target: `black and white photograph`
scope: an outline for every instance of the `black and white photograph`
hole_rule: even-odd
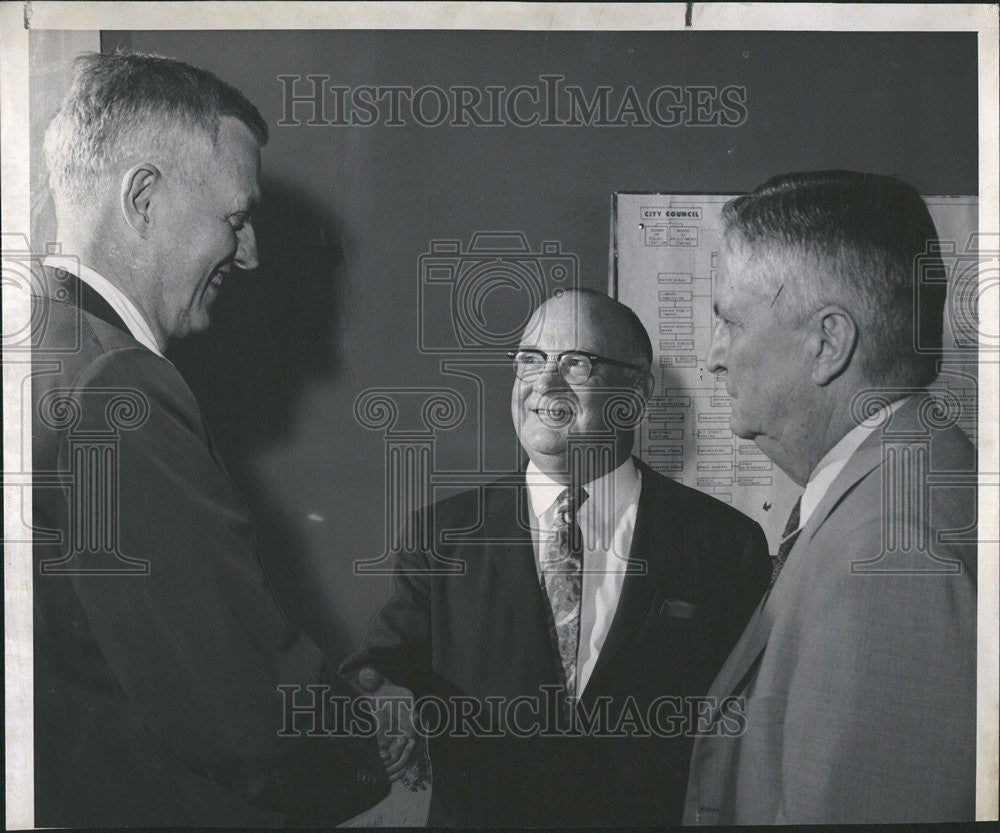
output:
[[[978,822],[998,820],[1000,399],[1000,8],[997,4],[250,2],[0,3],[0,171],[2,178],[5,829],[403,827],[518,829]]]

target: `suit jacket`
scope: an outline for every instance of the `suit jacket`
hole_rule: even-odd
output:
[[[529,530],[527,492],[523,473],[440,502],[417,514],[415,544],[399,548],[389,599],[370,625],[359,651],[340,668],[350,674],[369,664],[418,696],[465,697],[482,704],[492,697],[499,711],[521,702],[523,708],[504,737],[486,737],[474,728],[449,732],[430,728],[435,800],[445,805],[453,823],[464,825],[603,825],[676,822],[680,820],[693,711],[765,588],[769,571],[766,541],[758,525],[724,503],[664,478],[640,463],[642,482],[629,566],[646,572],[626,574],[617,611],[579,706],[592,715],[605,708],[605,737],[529,737],[542,722],[523,698],[537,698],[540,703],[559,685],[559,659],[548,624],[548,601],[539,579]],[[461,565],[462,575],[436,573],[447,561]],[[477,726],[488,729],[500,725],[483,717]],[[652,725],[652,736],[638,737]],[[629,737],[629,719],[637,728]]]
[[[767,600],[762,604],[711,688],[714,696],[745,696],[745,711],[729,715],[743,730],[708,733],[695,741],[684,821],[713,824],[924,822],[968,820],[974,818],[976,726],[976,464],[972,446],[958,427],[928,429],[928,399],[915,396],[857,449],[806,522]]]
[[[290,821],[335,824],[370,806],[389,790],[374,742],[279,736],[288,703],[278,685],[326,684],[345,697],[352,693],[308,638],[290,628],[276,602],[261,564],[246,506],[223,467],[193,395],[173,364],[138,344],[105,300],[74,276],[46,269],[46,290],[33,298],[33,426],[35,821],[37,826],[276,826]]]

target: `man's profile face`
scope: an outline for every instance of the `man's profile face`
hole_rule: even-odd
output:
[[[164,198],[155,228],[159,283],[155,314],[160,329],[168,337],[179,337],[203,330],[209,325],[209,311],[225,279],[237,269],[253,269],[258,265],[255,235],[250,214],[259,200],[260,149],[256,141],[245,125],[233,118],[223,117],[220,121],[219,140],[214,151],[195,139],[191,143],[189,166],[195,170],[190,182],[176,176],[165,182]]]
[[[802,346],[791,326],[781,323],[774,311],[771,284],[762,280],[762,271],[774,267],[769,257],[755,257],[751,249],[738,239],[728,237],[720,254],[718,274],[714,290],[715,323],[707,365],[711,372],[726,371],[726,389],[731,401],[730,426],[736,435],[744,439],[779,438],[795,415],[797,385],[804,368]]]
[[[625,362],[638,363],[625,329],[617,318],[609,315],[587,296],[566,293],[543,304],[533,315],[522,336],[520,348],[544,351],[551,358],[543,371],[529,380],[514,379],[511,401],[512,418],[519,441],[533,462],[543,471],[566,471],[569,436],[590,432],[609,434],[610,429],[606,419],[607,407],[621,401],[623,391],[632,388],[638,372],[599,363],[594,365],[591,377],[584,383],[572,384],[563,379],[556,366],[555,357],[567,351],[579,351]]]

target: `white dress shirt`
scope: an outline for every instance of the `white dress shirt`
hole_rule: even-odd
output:
[[[593,671],[617,609],[631,546],[641,486],[641,474],[629,457],[625,462],[612,472],[584,485],[588,495],[577,513],[583,541],[583,565],[576,693],[580,697]],[[530,508],[534,519],[532,534],[539,580],[542,581],[539,559],[540,546],[554,535],[556,502],[566,486],[551,479],[530,462],[526,474]]]
[[[856,426],[828,451],[813,470],[802,494],[800,510],[800,528],[805,526],[809,518],[850,458],[865,440],[910,397],[905,397],[880,409],[865,421]]]
[[[43,262],[44,266],[65,271],[76,276],[101,296],[120,317],[132,336],[141,344],[162,357],[161,352],[148,322],[135,305],[119,288],[95,271],[71,257],[55,255],[48,255]]]

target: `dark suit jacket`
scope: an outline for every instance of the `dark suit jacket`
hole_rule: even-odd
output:
[[[374,742],[279,736],[285,705],[277,686],[327,683],[345,695],[351,691],[328,665],[310,640],[287,625],[261,565],[247,509],[216,453],[194,396],[171,363],[138,344],[100,295],[72,276],[46,269],[47,290],[33,299],[33,424],[35,824],[39,826],[273,826],[293,821],[331,824],[348,818],[383,797],[389,787]]]
[[[874,432],[852,456],[806,522],[774,586],[711,687],[717,697],[746,696],[742,733],[707,733],[695,741],[684,822],[707,824],[784,824],[971,821],[975,813],[976,727],[976,466],[974,449],[958,427],[943,427],[919,395],[900,407],[887,425]]]
[[[651,725],[646,714],[663,703],[654,719],[668,737],[460,738],[437,732],[431,743],[435,795],[458,825],[660,824],[680,820],[690,734],[682,703],[662,699],[702,696],[766,586],[769,567],[766,542],[759,526],[729,506],[660,476],[641,463],[642,484],[629,564],[646,568],[646,575],[626,575],[616,614],[592,675],[582,695],[581,709],[607,708],[606,727],[625,735],[630,713],[638,732]],[[438,543],[398,551],[390,598],[371,623],[360,651],[342,665],[345,674],[369,664],[419,696],[469,695],[480,703],[493,696],[509,705],[516,697],[539,697],[540,686],[557,686],[558,662],[547,621],[547,601],[536,571],[524,477],[522,473],[438,503],[418,514],[416,539]],[[431,574],[441,563],[435,556],[457,560],[465,574]],[[531,728],[530,707],[517,718],[520,728]]]

